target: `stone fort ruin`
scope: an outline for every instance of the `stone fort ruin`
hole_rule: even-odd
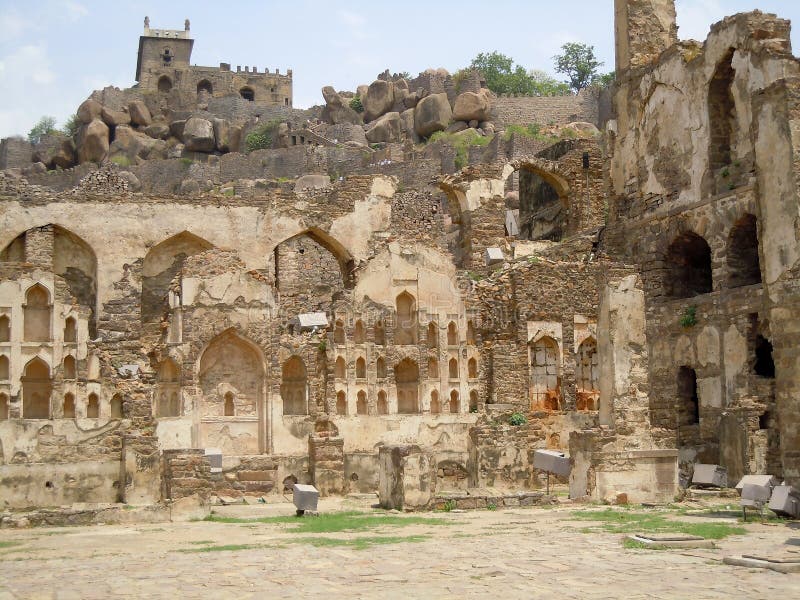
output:
[[[723,465],[731,478],[765,472],[800,485],[800,369],[797,365],[799,308],[800,65],[791,52],[788,21],[756,11],[726,18],[713,26],[705,42],[678,40],[673,0],[616,0],[617,81],[613,88],[554,98],[495,97],[476,74],[458,86],[446,72],[430,70],[409,81],[386,73],[354,93],[323,89],[325,106],[292,109],[292,74],[190,66],[190,31],[146,29],[140,40],[135,87],[95,91],[77,110],[81,128],[74,140],[51,134],[35,145],[13,137],[0,142],[0,506],[7,510],[85,502],[147,504],[187,497],[238,497],[280,493],[294,482],[313,483],[323,494],[386,491],[406,508],[435,506],[440,492],[493,489],[510,495],[542,489],[544,475],[532,466],[535,449],[560,450],[571,457],[570,496],[599,500],[623,492],[633,501],[672,501],[699,462]],[[266,148],[247,148],[253,132],[267,140]],[[510,126],[540,124],[535,136]],[[363,114],[350,105],[355,94],[363,101]]]

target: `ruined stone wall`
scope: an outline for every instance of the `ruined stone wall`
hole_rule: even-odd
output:
[[[497,121],[503,125],[514,124],[564,125],[571,122],[580,121],[598,124],[598,103],[597,92],[590,88],[576,95],[547,97],[531,96],[514,96],[500,95],[493,100],[493,110]]]

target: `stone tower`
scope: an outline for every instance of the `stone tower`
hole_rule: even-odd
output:
[[[616,72],[620,72],[632,67],[638,67],[653,62],[659,54],[677,42],[676,10],[674,0],[615,0]]]
[[[135,80],[143,84],[149,79],[148,74],[173,71],[190,67],[191,54],[194,41],[190,36],[189,24],[187,19],[183,30],[154,29],[150,27],[149,17],[145,17],[144,31],[140,37]]]

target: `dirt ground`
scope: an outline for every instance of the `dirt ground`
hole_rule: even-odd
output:
[[[577,598],[800,598],[800,574],[783,574],[772,571],[723,565],[724,556],[747,553],[773,554],[800,551],[800,522],[737,523],[734,513],[725,518],[685,515],[685,511],[667,513],[668,519],[707,523],[729,523],[746,531],[718,541],[715,549],[652,550],[624,547],[623,534],[580,517],[587,507],[566,504],[553,508],[529,508],[394,515],[386,525],[375,517],[376,525],[356,530],[338,530],[298,533],[292,523],[241,520],[294,515],[294,507],[287,503],[215,508],[215,516],[230,522],[195,521],[154,524],[0,530],[0,598],[106,599],[111,598],[263,598],[278,595],[287,598]],[[369,499],[323,499],[319,511],[324,515],[343,510],[374,513]]]

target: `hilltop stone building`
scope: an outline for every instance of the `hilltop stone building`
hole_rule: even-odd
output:
[[[790,46],[788,21],[755,11],[717,22],[705,43],[678,40],[673,0],[616,0],[617,81],[607,108],[602,93],[569,98],[493,98],[491,120],[468,127],[490,139],[463,152],[447,143],[380,142],[367,146],[363,126],[328,92],[326,111],[351,121],[318,123],[319,112],[291,110],[291,71],[285,76],[191,67],[189,32],[146,29],[140,41],[136,89],[95,92],[81,135],[105,122],[110,151],[62,170],[41,159],[45,151],[6,139],[0,150],[0,347],[0,504],[9,509],[87,502],[145,504],[184,497],[260,495],[310,481],[326,494],[375,491],[391,477],[404,477],[412,506],[434,506],[437,492],[491,488],[512,492],[541,488],[544,475],[533,468],[533,452],[540,447],[564,451],[571,456],[570,495],[601,500],[624,491],[632,501],[669,501],[690,481],[694,463],[723,464],[733,480],[745,473],[769,473],[800,484],[800,372],[797,367],[800,74]],[[414,84],[383,79],[369,87],[389,94],[382,123],[396,122],[409,102],[417,124],[421,103],[457,104],[450,79],[429,74]],[[242,137],[268,114],[282,119],[282,144],[242,154]],[[552,123],[552,135],[503,134],[510,124]],[[212,142],[202,150],[186,131],[204,128]],[[137,139],[134,151],[114,140]]]

